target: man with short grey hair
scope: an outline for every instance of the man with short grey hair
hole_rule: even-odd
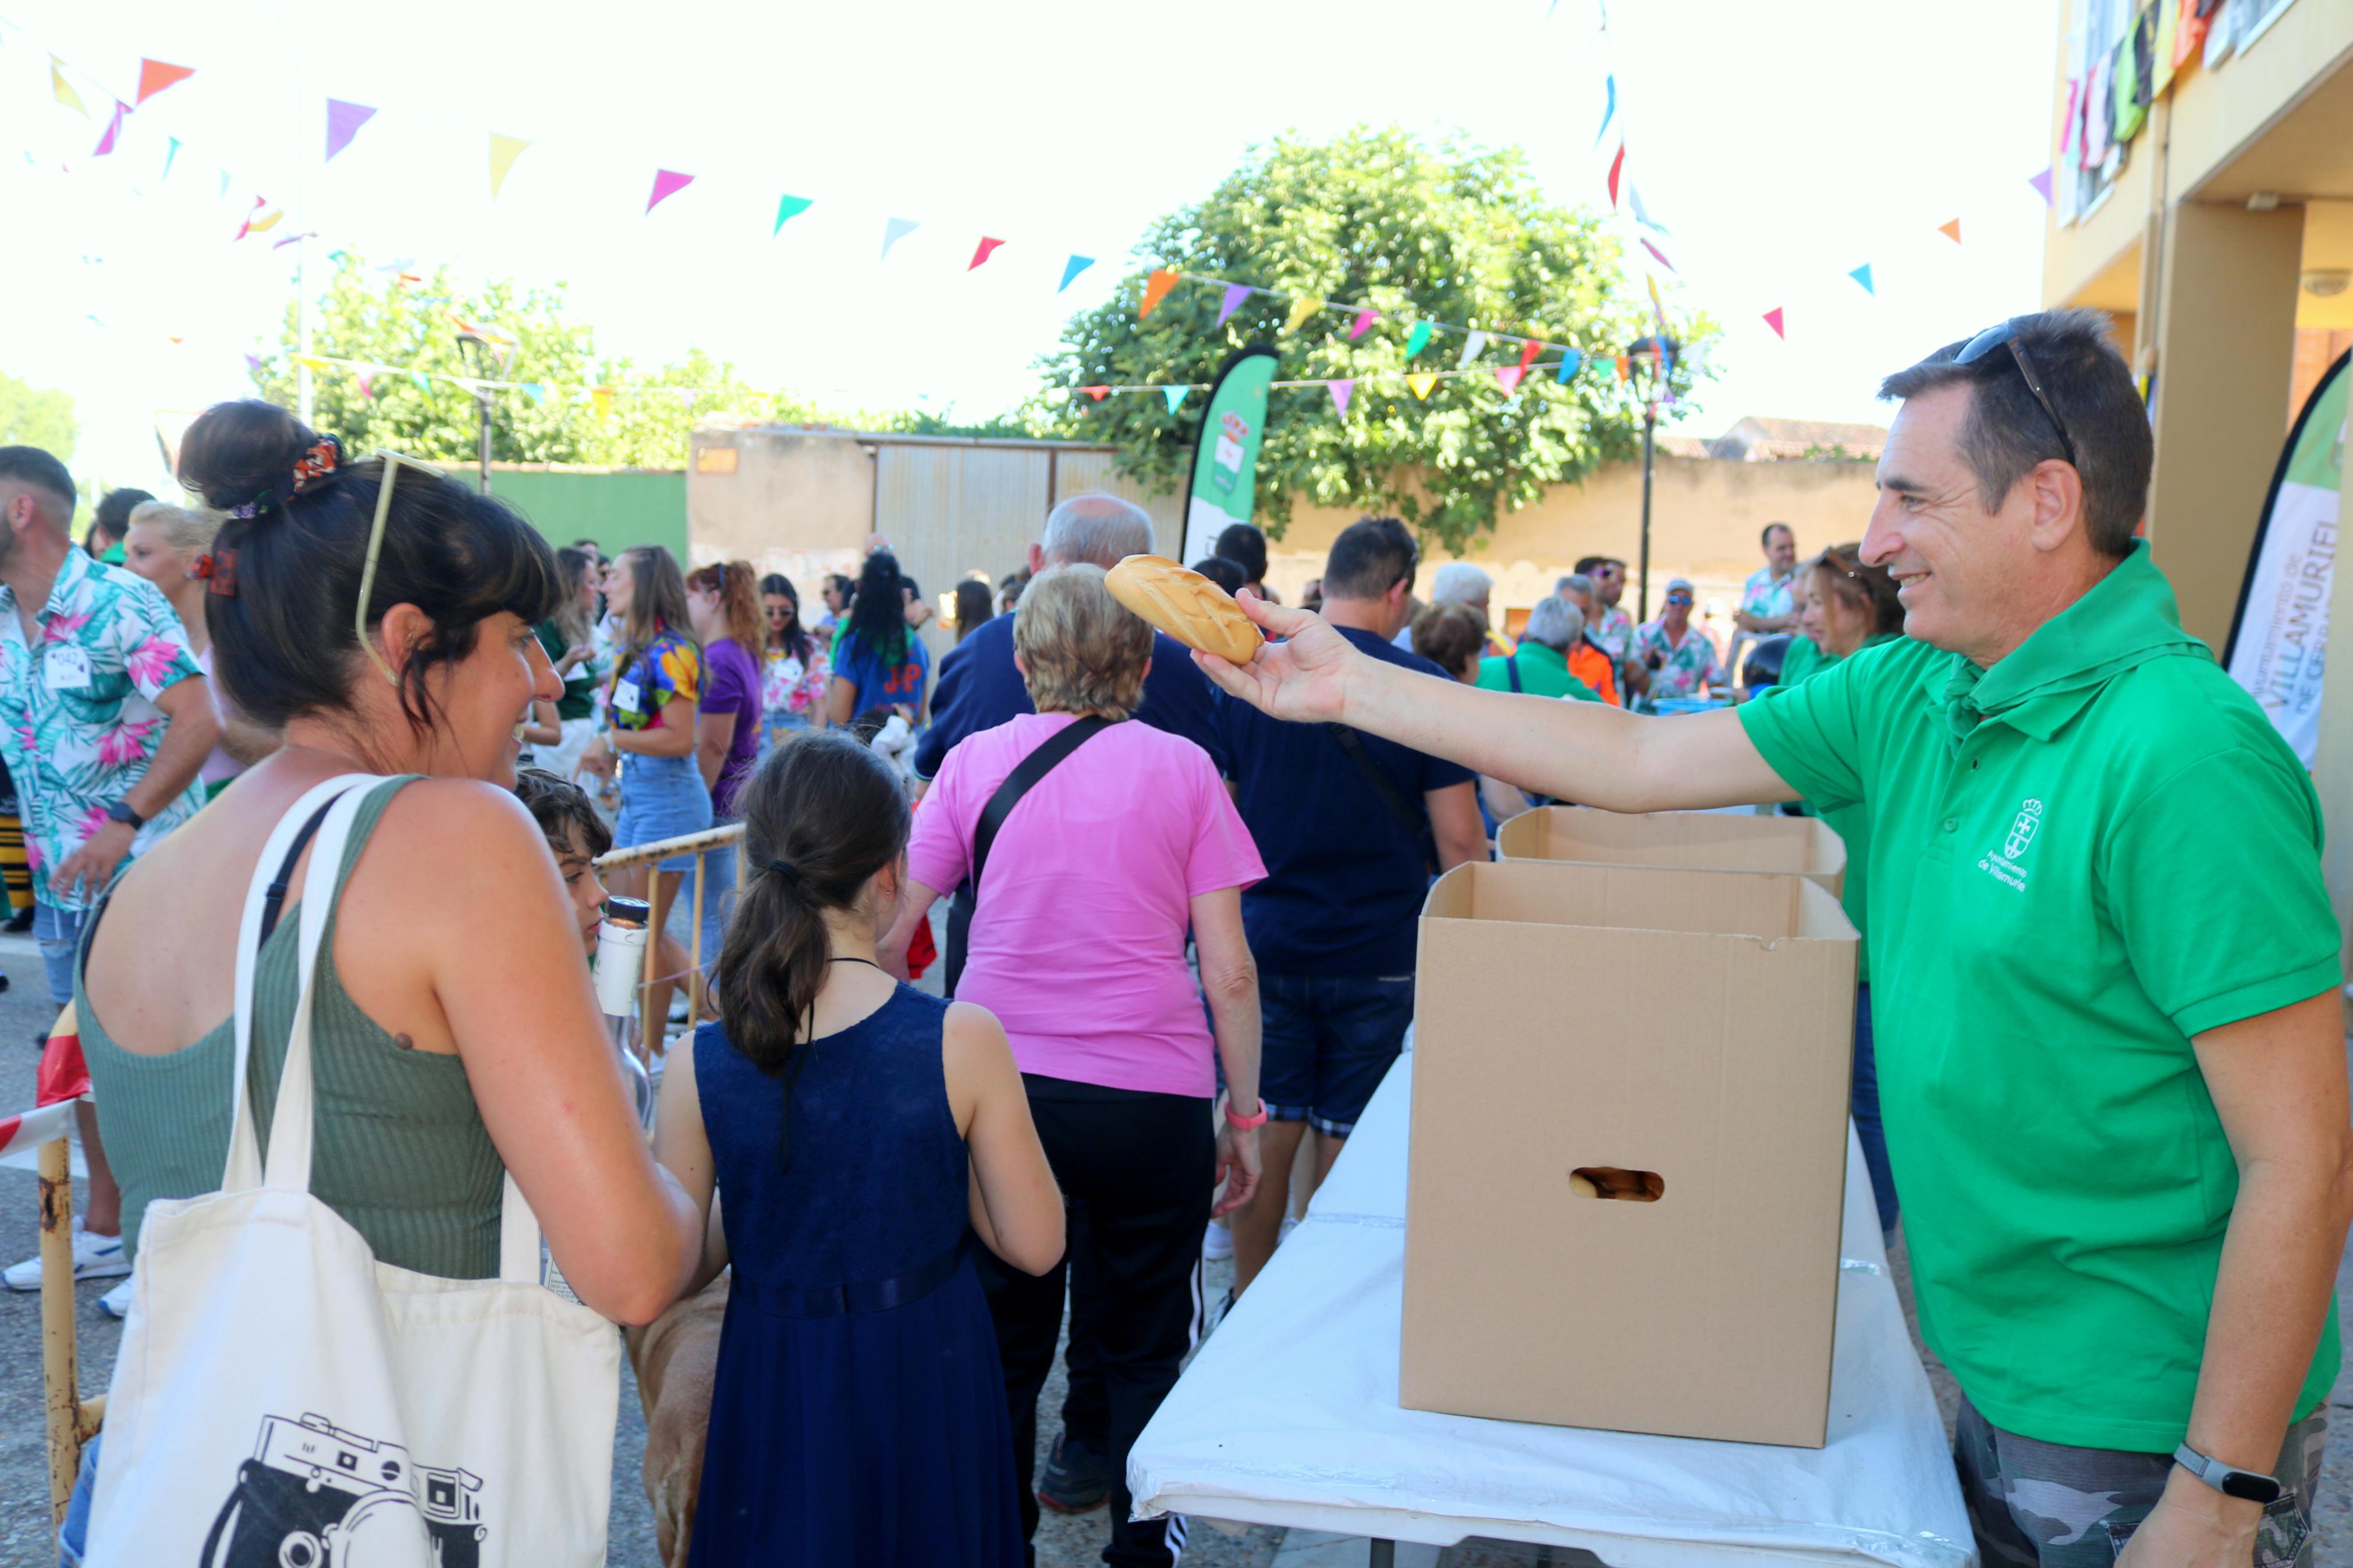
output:
[[[1578,700],[1600,701],[1600,694],[1570,669],[1570,653],[1580,647],[1585,628],[1585,614],[1571,601],[1556,595],[1541,600],[1532,610],[1514,653],[1482,658],[1476,685],[1482,689],[1524,692]]]
[[[1473,563],[1459,561],[1440,564],[1433,573],[1430,605],[1460,604],[1475,610],[1483,621],[1490,618],[1493,579],[1490,574]],[[1490,653],[1509,652],[1509,645],[1497,637],[1491,627],[1487,637]],[[1408,626],[1393,640],[1394,646],[1411,652],[1410,616]]]

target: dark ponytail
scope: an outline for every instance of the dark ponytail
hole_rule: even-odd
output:
[[[912,815],[899,779],[879,755],[840,732],[797,732],[776,748],[744,784],[737,798],[750,869],[719,959],[719,1008],[730,1044],[765,1074],[784,1081],[786,1105],[799,1064],[803,1021],[824,983],[830,952],[824,911],[849,909],[876,872],[898,860],[908,842]]]
[[[351,712],[353,681],[375,679],[354,631],[354,613],[385,466],[380,460],[356,461],[275,405],[246,399],[213,405],[191,424],[182,440],[177,474],[210,507],[231,513],[214,541],[206,616],[216,646],[215,675],[234,707],[267,728],[280,728],[295,717]],[[506,503],[410,466],[398,472],[364,619],[373,628],[394,605],[414,604],[432,627],[403,670],[398,696],[408,722],[421,731],[438,718],[426,678],[437,667],[457,664],[473,653],[480,623],[503,610],[533,626],[549,617],[561,602],[561,578],[551,545]]]

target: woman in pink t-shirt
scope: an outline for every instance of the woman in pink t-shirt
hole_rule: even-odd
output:
[[[985,1005],[1004,1023],[1050,1164],[1074,1213],[1071,1245],[1101,1300],[1082,1328],[1102,1331],[1095,1355],[1111,1398],[1105,1433],[1065,1432],[1063,1444],[1091,1448],[1112,1479],[1113,1560],[1141,1561],[1164,1547],[1166,1521],[1132,1521],[1124,1479],[1129,1448],[1171,1385],[1200,1325],[1197,1274],[1207,1220],[1242,1203],[1258,1180],[1260,1017],[1256,974],[1241,923],[1240,890],[1266,874],[1254,845],[1208,755],[1191,742],[1127,720],[1139,703],[1153,644],[1149,627],[1110,597],[1101,567],[1071,564],[1039,574],[1023,593],[1014,635],[1018,663],[1038,712],[968,737],[950,752],[915,817],[904,901],[882,948],[885,963],[902,963],[906,942],[936,898],[968,879],[977,820],[1007,778],[1031,752],[1082,719],[1109,720],[1033,785],[999,829],[983,868],[957,999]],[[1069,1262],[1037,1279],[982,1260],[1012,1408],[1025,1530],[1034,1533],[1038,1510],[1031,1486],[1037,1401],[1053,1360]],[[1198,950],[1199,990],[1184,959],[1188,928]],[[1220,1061],[1229,1097],[1213,1117]]]

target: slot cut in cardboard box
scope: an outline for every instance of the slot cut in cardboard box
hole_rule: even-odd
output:
[[[1838,835],[1818,818],[1687,811],[1624,815],[1580,805],[1535,808],[1509,818],[1499,828],[1496,842],[1500,859],[1677,867],[1696,869],[1799,874],[1816,881],[1836,898],[1841,896],[1847,853]]]
[[[1843,1203],[1856,936],[1833,897],[1809,877],[1538,862],[1467,863],[1435,883],[1420,920],[1399,1391],[1406,1408],[1557,1425],[1818,1447],[1826,1441]]]

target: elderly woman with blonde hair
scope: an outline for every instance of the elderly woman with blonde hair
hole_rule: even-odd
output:
[[[957,999],[987,1007],[1004,1023],[1053,1173],[1072,1209],[1071,1248],[1098,1303],[1079,1331],[1094,1331],[1110,1406],[1106,1447],[1114,1561],[1143,1561],[1166,1549],[1166,1521],[1132,1521],[1124,1480],[1129,1448],[1174,1382],[1197,1325],[1196,1277],[1208,1220],[1245,1202],[1258,1177],[1260,1016],[1256,973],[1240,920],[1240,889],[1265,875],[1259,855],[1207,752],[1187,739],[1128,721],[1140,702],[1154,643],[1150,628],[1110,596],[1101,567],[1076,563],[1041,571],[1024,592],[1015,631],[1016,660],[1038,711],[967,737],[948,753],[915,819],[901,912],[881,947],[884,963],[902,966],[906,943],[940,893],[972,877],[977,898]],[[1070,1261],[1036,1279],[981,1258],[1011,1402],[1026,1533],[1035,1533],[1035,1407],[1053,1360]],[[1208,1017],[1184,955],[1188,927],[1195,938]],[[1218,1063],[1227,1090],[1219,1114]]]
[[[220,729],[219,741],[198,774],[208,802],[246,768],[278,749],[278,733],[235,714],[214,674],[214,649],[204,607],[209,586],[211,546],[224,519],[219,512],[149,500],[130,511],[124,542],[124,566],[156,585],[180,617],[190,647],[206,679]]]

